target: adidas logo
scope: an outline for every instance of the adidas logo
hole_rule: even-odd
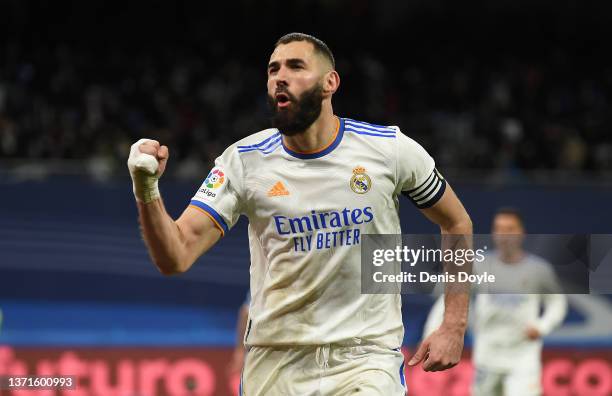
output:
[[[285,187],[282,182],[279,181],[268,191],[267,195],[270,197],[277,196],[285,196],[290,194],[288,190]]]

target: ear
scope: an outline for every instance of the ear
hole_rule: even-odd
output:
[[[327,72],[324,77],[323,86],[323,94],[325,97],[333,95],[339,87],[340,83],[340,79],[339,74],[334,70],[330,70],[332,71]]]

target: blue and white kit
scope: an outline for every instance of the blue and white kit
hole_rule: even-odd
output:
[[[400,295],[361,295],[360,247],[362,234],[401,234],[398,196],[403,193],[419,208],[428,208],[440,199],[446,188],[446,182],[435,169],[434,160],[419,144],[402,133],[398,127],[381,126],[339,117],[335,134],[328,146],[317,152],[303,153],[286,146],[278,129],[267,129],[249,136],[232,145],[216,160],[215,165],[191,201],[191,205],[211,217],[223,233],[228,232],[242,214],[249,219],[251,300],[248,330],[245,335],[245,344],[249,347],[319,346],[336,344],[373,345],[390,350],[401,348],[403,330]]]

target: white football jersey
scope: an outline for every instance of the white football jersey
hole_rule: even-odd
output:
[[[400,132],[399,128],[382,126],[342,118],[338,118],[335,136],[327,147],[318,152],[303,153],[286,146],[278,129],[268,129],[249,136],[230,146],[216,161],[215,166],[193,198],[191,204],[211,217],[223,232],[227,232],[243,214],[249,219],[251,300],[248,326],[245,338],[246,345],[304,345],[367,341],[391,348],[400,347],[403,337],[400,295],[361,295],[360,245],[363,234],[400,234],[398,195],[402,192],[420,208],[429,207],[439,200],[447,184],[434,167],[434,161],[420,145]]]
[[[486,288],[489,293],[482,292],[476,296],[474,309],[475,313],[474,328],[474,361],[476,365],[493,369],[508,370],[518,367],[525,369],[535,369],[540,367],[542,343],[542,339],[530,340],[526,337],[525,330],[531,326],[537,328],[542,335],[547,335],[562,322],[567,310],[566,296],[560,294],[561,288],[551,264],[536,255],[526,254],[520,262],[512,264],[503,263],[495,253],[487,256],[486,261],[474,265],[474,272],[481,273],[487,271],[496,275],[496,285]],[[503,294],[490,289],[519,291],[530,294]]]

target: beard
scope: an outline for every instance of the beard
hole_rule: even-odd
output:
[[[277,105],[277,101],[275,97],[268,95],[268,104],[272,112],[271,122],[273,127],[278,129],[280,133],[286,136],[293,136],[303,132],[315,122],[321,113],[323,96],[322,93],[323,88],[321,84],[316,84],[314,87],[302,93],[298,99],[293,95],[284,87],[277,89],[276,93],[282,92],[288,96],[292,104],[287,108],[279,109]]]

